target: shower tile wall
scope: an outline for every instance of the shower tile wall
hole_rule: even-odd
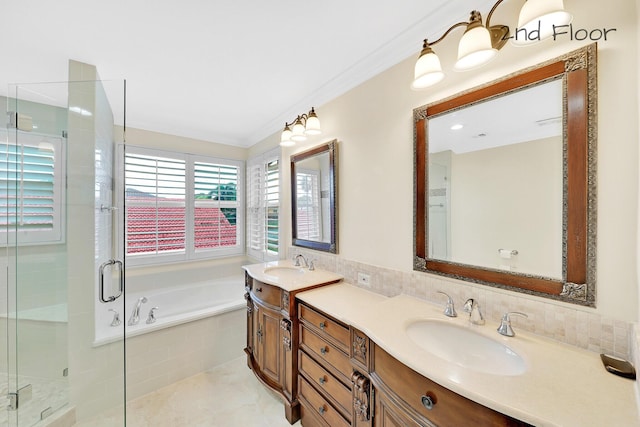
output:
[[[116,343],[93,349],[94,329],[94,314],[97,297],[97,264],[110,248],[110,243],[94,244],[95,240],[111,242],[104,233],[111,233],[111,228],[103,223],[102,232],[96,236],[96,220],[99,214],[99,204],[96,210],[96,188],[94,184],[97,175],[104,181],[109,173],[95,165],[97,150],[103,150],[107,140],[112,139],[113,118],[101,84],[95,67],[74,61],[69,62],[69,100],[69,105],[78,107],[94,113],[92,116],[69,113],[68,152],[68,218],[69,294],[68,298],[69,312],[69,357],[71,404],[75,406],[78,420],[85,418],[122,403],[124,378],[123,373],[123,343]],[[101,160],[101,164],[111,166]]]

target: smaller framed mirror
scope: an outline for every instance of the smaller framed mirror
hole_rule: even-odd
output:
[[[337,140],[331,141],[306,151],[291,156],[292,227],[293,245],[337,254]]]

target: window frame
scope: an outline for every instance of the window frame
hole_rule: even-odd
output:
[[[177,263],[211,259],[217,259],[245,254],[245,231],[244,192],[245,162],[241,160],[178,152],[127,144],[120,144],[118,148],[118,183],[117,206],[123,213],[119,216],[118,237],[119,244],[118,248],[121,258],[126,259],[127,266],[147,266],[170,263]],[[126,182],[125,167],[127,154],[133,154],[159,157],[185,161],[185,251],[177,253],[127,254],[126,213]],[[217,248],[197,249],[195,245],[195,209],[197,201],[195,197],[195,174],[194,167],[196,163],[206,163],[237,167],[236,202],[224,202],[225,205],[234,204],[236,209],[236,245]]]

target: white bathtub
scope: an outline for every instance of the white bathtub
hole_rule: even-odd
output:
[[[246,308],[246,302],[244,298],[244,276],[239,275],[201,282],[179,285],[169,288],[163,288],[157,291],[135,292],[127,292],[126,297],[125,309],[122,311],[122,302],[118,301],[108,304],[103,304],[97,307],[94,346],[98,346],[122,339],[124,329],[127,338],[232,311]],[[147,297],[147,302],[142,304],[140,309],[139,324],[129,326],[128,322],[137,301],[143,297]],[[111,326],[114,315],[110,308],[118,311],[122,324],[118,326]],[[155,312],[156,322],[147,324],[149,312],[152,307],[159,307]]]

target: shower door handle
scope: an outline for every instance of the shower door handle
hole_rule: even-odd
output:
[[[108,303],[114,301],[122,295],[124,288],[124,282],[123,265],[121,260],[115,260],[111,259],[101,264],[99,268],[99,298],[100,302],[104,303]],[[111,265],[117,265],[119,270],[119,287],[118,294],[109,296],[105,298],[104,291],[104,271],[106,267]]]

